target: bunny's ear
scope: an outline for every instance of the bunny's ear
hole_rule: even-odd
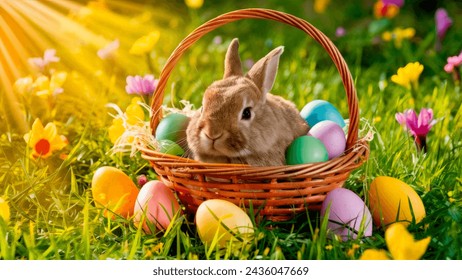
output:
[[[247,74],[247,77],[251,79],[257,86],[261,91],[264,95],[269,92],[273,86],[277,72],[280,57],[284,50],[284,46],[280,46],[269,53],[264,57],[255,63],[252,67]]]
[[[225,66],[224,75],[223,79],[232,76],[242,76],[243,74],[242,69],[241,62],[238,51],[239,46],[239,42],[237,38],[236,38],[234,39],[233,39],[229,46],[226,54],[224,66]]]

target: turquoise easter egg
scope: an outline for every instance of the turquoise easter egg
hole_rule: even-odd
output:
[[[286,151],[286,163],[289,165],[303,164],[319,162],[323,162],[328,160],[328,153],[323,143],[318,139],[312,136],[305,135],[297,138],[292,142],[289,146]]]
[[[321,121],[328,120],[332,121],[338,124],[342,129],[345,125],[345,121],[337,109],[330,103],[324,100],[313,100],[304,106],[300,113],[300,114],[307,122],[310,127],[312,127],[316,124]]]
[[[186,138],[186,129],[189,122],[189,118],[183,114],[175,113],[171,113],[164,117],[159,123],[156,130],[155,135],[156,140],[169,140],[177,143],[184,142]]]

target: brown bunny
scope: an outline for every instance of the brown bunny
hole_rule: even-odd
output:
[[[256,166],[285,165],[285,150],[296,137],[307,134],[309,128],[307,123],[300,115],[295,105],[289,101],[269,93],[274,83],[278,67],[280,55],[284,52],[282,46],[273,50],[255,64],[244,77],[238,52],[239,43],[238,39],[234,39],[226,52],[224,78],[213,83],[205,90],[201,109],[192,116],[186,132],[189,149],[195,159],[203,162],[216,163],[229,163],[248,164]]]

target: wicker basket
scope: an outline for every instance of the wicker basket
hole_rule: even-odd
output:
[[[349,108],[349,126],[347,134],[346,152],[341,156],[322,163],[285,166],[257,167],[245,165],[204,163],[185,158],[164,154],[144,146],[139,147],[143,158],[149,161],[161,180],[168,186],[174,189],[187,212],[193,214],[203,201],[217,198],[227,200],[245,209],[252,207],[257,216],[257,220],[264,218],[274,221],[285,221],[293,218],[295,214],[308,210],[319,210],[326,195],[329,191],[342,186],[352,171],[360,166],[368,157],[369,152],[367,140],[358,138],[358,129],[359,119],[357,95],[351,75],[341,54],[329,39],[320,31],[304,20],[289,14],[273,10],[253,8],[233,11],[219,16],[205,23],[196,29],[183,40],[172,53],[161,73],[158,85],[151,104],[153,115],[151,121],[151,127],[154,132],[162,116],[161,106],[163,101],[165,87],[172,70],[183,54],[189,47],[207,33],[223,25],[242,19],[268,19],[287,24],[300,29],[317,41],[328,52],[339,72],[345,89]]]

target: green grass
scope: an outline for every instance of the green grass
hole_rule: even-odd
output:
[[[136,181],[137,175],[144,174],[150,179],[156,179],[155,173],[140,155],[112,154],[107,128],[112,122],[106,103],[114,102],[124,109],[131,98],[123,92],[126,72],[122,69],[111,74],[110,83],[95,80],[83,81],[71,77],[56,107],[59,132],[66,135],[70,142],[64,151],[69,156],[61,160],[58,152],[48,159],[32,160],[22,136],[13,130],[0,131],[0,196],[7,196],[12,214],[9,224],[0,219],[0,259],[256,259],[324,259],[331,260],[358,259],[363,251],[369,248],[386,249],[383,228],[374,228],[373,236],[344,242],[328,237],[325,220],[315,210],[300,214],[292,220],[278,223],[265,221],[255,226],[255,238],[243,247],[229,247],[224,250],[209,250],[200,240],[191,215],[179,215],[167,231],[148,235],[134,226],[133,221],[118,217],[113,220],[106,219],[95,205],[90,191],[92,175],[97,168],[106,165],[118,167]],[[359,99],[361,137],[371,129],[375,136],[370,143],[370,158],[350,175],[345,186],[365,199],[370,183],[376,176],[385,175],[397,178],[412,186],[423,200],[427,214],[423,221],[408,227],[417,240],[431,235],[431,241],[423,260],[462,259],[462,205],[461,201],[462,171],[462,97],[460,88],[443,69],[446,57],[460,52],[460,35],[455,33],[462,24],[455,17],[455,24],[448,34],[442,52],[436,53],[433,49],[434,38],[431,13],[418,18],[407,5],[400,14],[403,25],[417,28],[417,36],[400,49],[386,43],[373,43],[375,35],[367,30],[372,19],[367,7],[358,6],[360,1],[344,4],[346,13],[332,9],[325,15],[314,14],[308,7],[304,10],[293,4],[282,5],[269,0],[264,7],[279,9],[307,19],[333,39],[345,58],[355,81]],[[273,91],[295,102],[300,109],[312,99],[330,100],[346,117],[348,112],[346,98],[338,73],[326,53],[312,40],[296,30],[273,23],[275,28],[269,31],[265,22],[249,20],[232,24],[204,37],[183,57],[171,76],[164,101],[167,106],[180,106],[179,100],[185,99],[199,106],[202,92],[211,81],[221,78],[225,45],[234,37],[240,37],[242,60],[260,57],[278,45],[286,45]],[[422,107],[432,108],[437,122],[427,137],[428,153],[417,152],[412,139],[395,120],[395,113],[414,107],[419,111]],[[199,11],[178,10],[186,18],[177,29],[184,36],[204,21],[229,10],[245,6],[257,6],[257,2],[220,5],[207,2]],[[405,89],[391,82],[390,78],[402,65],[419,60],[425,67],[414,102]],[[158,53],[151,59],[156,69],[160,69],[178,41],[167,43],[172,48]],[[352,30],[346,37],[336,39],[333,32],[339,24]],[[217,45],[211,43],[214,36],[222,36],[224,43]],[[390,28],[401,26],[397,19],[387,23]],[[91,90],[80,93],[82,83]],[[461,7],[451,2],[448,7],[455,9]],[[333,20],[326,20],[332,14]]]

